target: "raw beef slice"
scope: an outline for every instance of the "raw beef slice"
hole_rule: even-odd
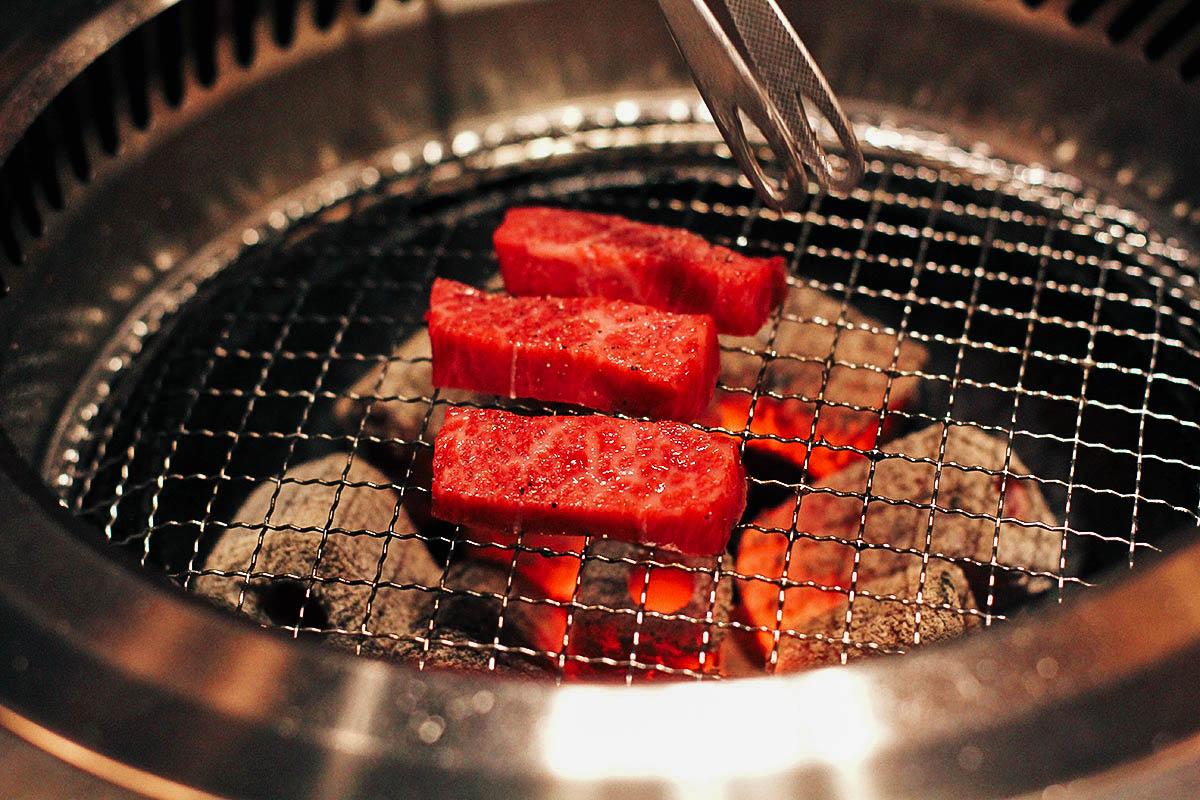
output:
[[[711,399],[720,362],[717,336],[710,317],[663,312],[649,307],[598,298],[565,298],[517,297],[486,293],[454,281],[439,279],[434,283],[428,320],[432,345],[433,381],[436,386],[475,390],[505,396],[574,403],[605,411],[620,411],[630,415],[685,420],[695,419]]]
[[[745,506],[747,487],[736,439],[671,422],[647,423],[596,416],[572,417],[525,417],[500,410],[452,409],[434,445],[433,514],[446,521],[490,529],[582,535],[601,535],[701,556],[721,552]]]
[[[580,211],[539,207],[511,208],[493,238],[506,288],[513,295],[566,296],[598,296],[643,304],[675,312],[712,315],[719,332],[746,336],[757,331],[781,300],[785,289],[785,259],[748,257],[711,243],[685,230],[637,222],[618,216]]]

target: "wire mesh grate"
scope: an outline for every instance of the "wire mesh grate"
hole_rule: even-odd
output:
[[[119,376],[68,479],[67,502],[148,566],[263,623],[358,652],[416,663],[565,679],[718,678],[903,650],[945,633],[1000,621],[1022,604],[1087,587],[1106,567],[1158,551],[1170,533],[1197,524],[1200,363],[1194,273],[1179,249],[1148,234],[1125,212],[1073,187],[968,172],[896,152],[873,159],[863,185],[845,197],[814,192],[803,211],[782,215],[760,207],[715,143],[639,141],[635,126],[624,145],[516,163],[499,147],[383,179],[245,250],[175,315]],[[435,276],[496,287],[490,236],[508,206],[531,203],[584,208],[685,228],[742,251],[787,257],[791,297],[757,337],[722,340],[723,370],[713,408],[696,425],[740,437],[750,477],[750,507],[721,558],[692,560],[596,538],[506,536],[449,526],[429,516],[429,463],[437,427],[448,405],[509,408],[528,413],[576,414],[582,410],[434,389],[428,382],[429,357],[419,347],[429,289]]]

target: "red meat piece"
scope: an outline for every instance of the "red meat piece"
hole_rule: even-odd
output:
[[[522,529],[527,533],[596,534],[690,554],[706,555],[721,552],[745,506],[747,486],[736,439],[671,422],[636,422],[600,416],[570,417],[526,417],[495,410],[451,409],[434,445],[433,515],[450,522],[495,529]]]
[[[594,298],[513,297],[486,293],[451,280],[435,280],[428,319],[432,346],[433,382],[438,386],[468,389],[509,396],[576,403],[600,410],[624,412],[631,415],[687,420],[696,418],[712,399],[720,363],[720,353],[713,321],[707,316],[673,314],[625,302]]]
[[[618,216],[559,209],[532,207],[510,209],[493,238],[506,288],[513,295],[599,296],[639,303],[671,311],[712,315],[719,332],[745,336],[756,332],[785,295],[785,263],[782,257],[760,258],[744,256],[687,231],[632,221]]]

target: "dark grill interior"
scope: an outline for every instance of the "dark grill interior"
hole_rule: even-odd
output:
[[[1193,273],[1179,261],[1184,254],[1150,236],[1130,214],[1030,171],[985,175],[895,158],[873,160],[863,186],[846,197],[814,193],[803,213],[781,216],[762,209],[712,145],[629,146],[501,168],[493,150],[396,175],[252,245],[163,327],[124,371],[91,426],[93,443],[68,470],[66,495],[72,508],[104,529],[107,537],[186,586],[213,573],[264,585],[263,610],[275,626],[373,654],[378,641],[414,648],[420,663],[435,645],[484,655],[489,670],[508,657],[530,662],[560,679],[580,666],[604,667],[633,681],[656,675],[714,677],[718,635],[774,634],[776,629],[713,612],[719,595],[764,578],[739,574],[731,554],[702,565],[681,565],[653,552],[633,559],[606,554],[595,539],[581,549],[497,544],[510,563],[502,590],[480,589],[453,579],[473,534],[425,518],[431,435],[389,440],[370,433],[364,413],[349,422],[334,411],[373,365],[412,366],[394,351],[420,327],[435,275],[484,286],[497,270],[489,239],[505,208],[524,203],[567,205],[693,229],[721,245],[789,258],[791,285],[816,289],[841,302],[837,320],[787,313],[784,318],[850,330],[846,310],[863,311],[883,325],[875,333],[928,348],[918,400],[905,408],[866,409],[888,424],[889,439],[943,421],[997,435],[1028,468],[1061,525],[1062,555],[1050,596],[1063,597],[1115,564],[1133,565],[1197,519],[1200,369]],[[230,527],[274,531],[268,517],[237,520],[237,510],[256,485],[272,485],[275,498],[296,482],[288,469],[330,454],[345,463],[341,479],[301,479],[333,490],[325,526],[317,525],[306,574],[205,568],[213,544]],[[523,595],[512,579],[520,555],[555,555],[588,563],[638,564],[648,586],[650,569],[712,575],[707,601],[678,612],[648,611],[646,585],[630,609],[587,598],[583,578],[568,601]],[[384,579],[387,546],[371,574],[336,574],[319,561],[328,543],[345,534],[423,543],[442,571],[440,581],[397,583]],[[979,607],[958,611],[986,623],[1006,618],[1029,598],[1004,588],[1028,570],[1013,564],[947,555],[929,547],[903,552],[914,561],[970,566],[994,591],[976,591]],[[803,466],[748,452],[752,498],[737,539],[762,509],[820,494]],[[341,495],[359,489],[396,492],[416,528],[350,532],[333,525]],[[647,656],[639,630],[653,622],[678,622],[704,629],[698,663],[682,667]],[[433,610],[423,633],[403,635],[371,625],[382,598],[399,592],[433,596]],[[530,608],[560,608],[568,622],[561,648],[536,647],[507,638],[505,620]],[[595,618],[633,626],[632,647],[618,656],[574,653],[568,641],[578,628]],[[755,349],[763,368],[755,388],[720,386],[717,394],[746,393],[752,409],[771,394],[761,377],[773,363],[799,357],[829,368],[876,369],[841,358],[835,346],[822,357]],[[363,587],[369,596],[362,621],[343,625],[314,601],[313,586]],[[400,403],[423,410],[426,427],[446,399],[433,395],[366,396],[371,404]],[[353,479],[351,460],[380,466],[391,485]],[[880,458],[874,447],[824,444],[810,432],[810,452],[845,451]],[[445,632],[443,616],[462,613],[462,599],[476,600],[474,620]],[[861,604],[862,588],[808,583]],[[840,403],[817,396],[794,398],[827,415]],[[842,649],[879,649],[879,643],[849,636]],[[791,541],[825,535],[795,528],[777,532]],[[577,409],[515,404],[528,412],[579,413]],[[774,436],[733,429],[745,444]],[[859,553],[878,545],[832,537]],[[953,498],[942,498],[936,510],[955,515]],[[906,605],[928,602],[905,596],[884,598]],[[1004,470],[983,469],[1000,481],[1003,504]]]

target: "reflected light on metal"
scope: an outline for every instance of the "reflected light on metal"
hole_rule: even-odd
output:
[[[804,680],[810,690],[783,698],[772,680],[746,680],[707,687],[694,684],[651,688],[633,687],[619,693],[597,686],[571,686],[555,694],[541,741],[544,764],[553,774],[566,779],[658,779],[684,784],[753,775],[766,778],[803,767],[825,767],[840,777],[847,796],[854,796],[857,768],[885,739],[885,730],[864,684],[857,676],[837,669],[814,672]],[[723,736],[701,736],[706,729],[726,732]],[[647,718],[646,707],[667,710]]]

